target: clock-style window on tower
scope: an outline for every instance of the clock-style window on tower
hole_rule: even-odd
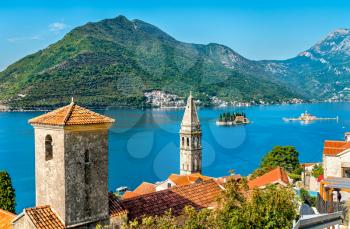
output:
[[[51,135],[47,135],[45,138],[45,160],[47,161],[52,159],[53,157],[53,150],[52,139]]]

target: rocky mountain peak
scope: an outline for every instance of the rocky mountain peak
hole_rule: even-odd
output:
[[[327,55],[333,56],[339,54],[343,54],[350,55],[350,30],[348,29],[338,29],[334,31],[329,33],[326,37],[315,45],[309,50],[307,50],[315,56],[329,56]]]

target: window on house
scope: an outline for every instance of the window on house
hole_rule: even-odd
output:
[[[187,146],[189,146],[189,138],[187,138]]]
[[[51,135],[47,135],[45,138],[45,160],[48,161],[46,160],[51,160],[53,157],[53,152],[52,139]]]
[[[182,137],[182,146],[184,146],[184,137]]]
[[[343,168],[343,177],[348,178],[350,178],[350,168]]]

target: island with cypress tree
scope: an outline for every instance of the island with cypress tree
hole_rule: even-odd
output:
[[[221,113],[218,120],[216,121],[216,125],[221,126],[232,126],[244,124],[249,124],[250,122],[251,121],[247,118],[245,113],[241,112],[236,112],[230,113],[232,112],[223,112],[225,113]]]

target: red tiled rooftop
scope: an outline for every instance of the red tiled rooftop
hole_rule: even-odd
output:
[[[146,182],[143,182],[142,184],[137,187],[134,191],[134,192],[142,194],[146,194],[148,193],[155,192],[156,190],[156,186],[154,184]]]
[[[127,213],[127,212],[122,205],[119,199],[115,197],[113,193],[109,193],[109,214],[111,217],[121,215]]]
[[[184,207],[190,205],[197,209],[200,209],[208,207],[215,206],[216,199],[221,191],[221,189],[214,180],[209,180],[201,183],[181,186],[176,186],[172,188],[135,197],[134,198],[126,199],[116,202],[110,199],[110,206],[119,205],[119,211],[110,211],[112,215],[117,215],[121,212],[128,211],[128,218],[131,220],[136,218],[138,219],[145,215],[152,216],[160,215],[164,214],[167,210],[172,209],[173,215],[179,215]]]
[[[132,198],[137,196],[142,195],[142,194],[134,192],[135,191],[127,191],[123,194],[122,199]]]
[[[40,229],[63,229],[65,228],[63,224],[49,206],[42,206],[38,207],[25,209],[25,213],[30,219],[35,227],[35,228]]]
[[[199,173],[195,173],[191,174],[185,175],[172,174],[167,178],[176,184],[174,185],[186,185],[194,183],[199,180],[200,181],[204,181],[212,179],[211,177],[205,176]]]
[[[124,193],[123,198],[124,199],[130,198],[141,195],[153,192],[157,191],[156,190],[156,185],[151,183],[145,182],[142,183],[142,184],[137,187],[134,191],[128,191]]]
[[[85,108],[78,106],[73,102],[66,106],[57,109],[29,120],[30,124],[53,125],[59,126],[74,125],[100,124],[107,123],[113,123],[115,120],[111,118],[101,115]]]
[[[12,223],[11,225],[12,220],[16,217],[16,215],[10,212],[0,209],[0,228],[3,229],[12,229]]]
[[[250,189],[264,187],[268,185],[269,184],[274,184],[278,183],[284,185],[288,185],[289,183],[288,175],[287,174],[282,168],[278,167],[268,172],[263,175],[252,180],[248,181],[248,185]]]
[[[348,149],[350,149],[350,142],[342,141],[332,141],[326,140],[324,143],[324,145],[323,154],[329,156],[335,156],[339,154]]]

